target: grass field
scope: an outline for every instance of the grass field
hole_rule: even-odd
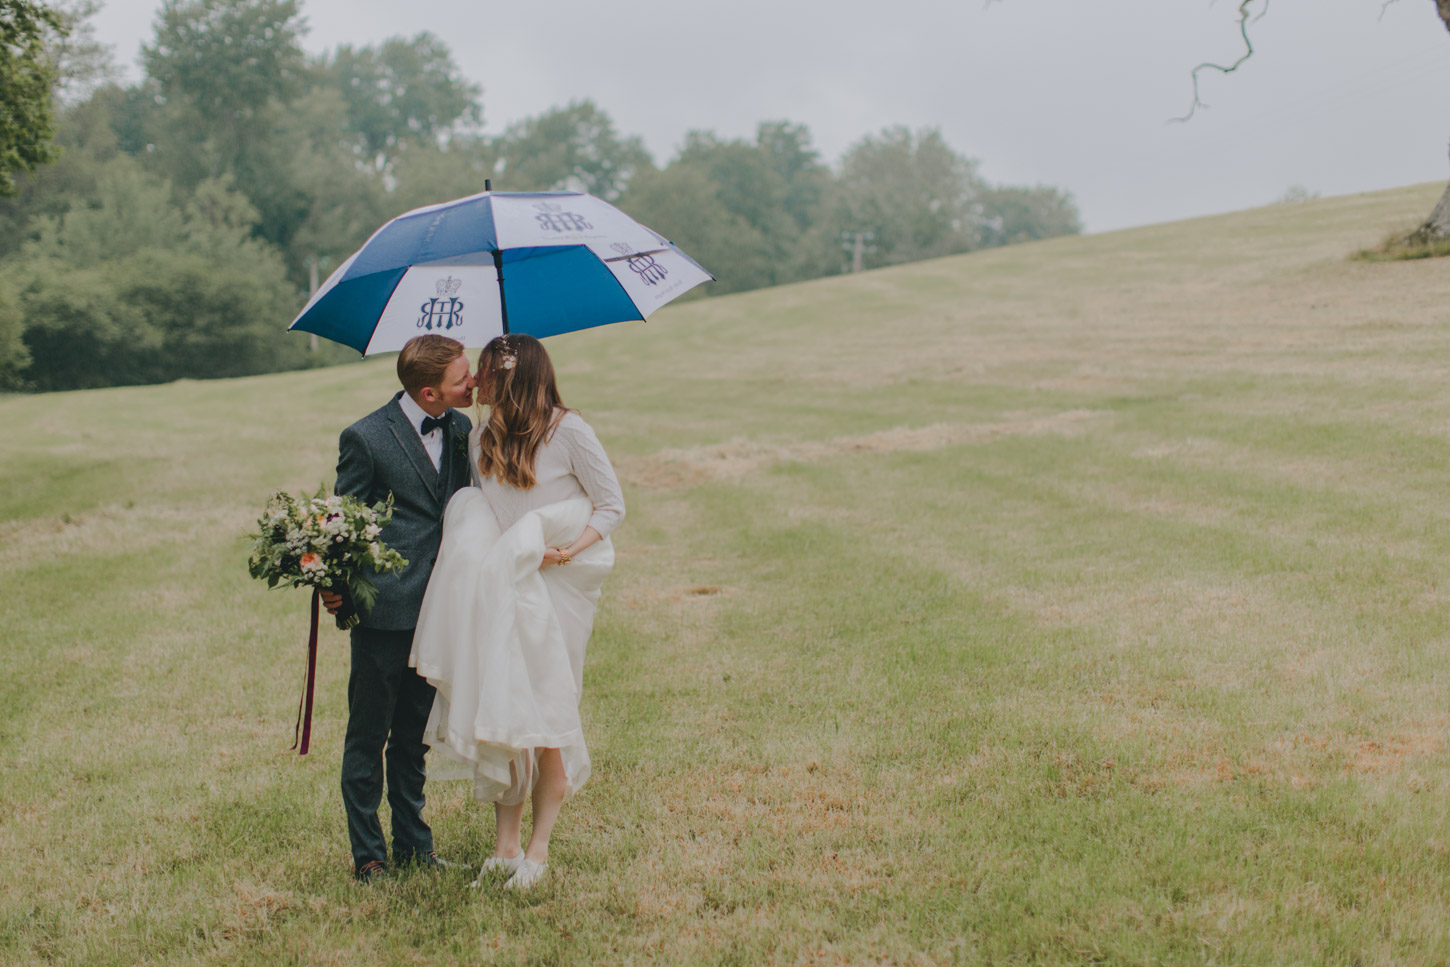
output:
[[[345,707],[346,637],[325,633],[312,756],[288,756],[305,644],[306,594],[268,592],[245,575],[246,533],[270,492],[330,482],[338,431],[393,392],[392,361],[258,378],[0,399],[0,858],[0,963],[96,964],[1418,964],[1450,963],[1450,520],[1450,272],[1442,260],[1372,263],[1347,258],[1430,208],[1439,184],[1087,237],[1064,239],[679,306],[639,323],[551,340],[565,398],[593,423],[618,466],[630,508],[588,659],[584,711],[597,771],[556,829],[549,885],[528,897],[467,889],[470,876],[410,873],[372,890],[353,885],[337,779]],[[430,786],[429,814],[442,853],[477,864],[491,847],[491,818],[455,783]]]

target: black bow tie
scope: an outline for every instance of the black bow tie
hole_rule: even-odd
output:
[[[446,427],[449,421],[446,415],[439,417],[426,416],[422,422],[420,432],[424,437],[434,430]]]

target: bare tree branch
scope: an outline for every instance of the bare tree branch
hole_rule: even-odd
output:
[[[1184,116],[1170,119],[1170,123],[1180,123],[1188,121],[1200,107],[1208,108],[1200,99],[1199,86],[1199,73],[1206,69],[1213,69],[1225,75],[1234,72],[1253,55],[1254,51],[1248,32],[1248,26],[1250,22],[1250,9],[1255,0],[1241,0],[1239,7],[1239,16],[1240,30],[1245,46],[1245,53],[1228,66],[1205,62],[1194,68],[1191,74],[1193,89],[1193,100],[1189,110]],[[1266,14],[1269,6],[1269,0],[1264,0],[1263,9],[1252,19],[1255,23]]]

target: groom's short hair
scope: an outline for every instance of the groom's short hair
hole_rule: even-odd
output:
[[[449,337],[437,334],[427,334],[415,337],[406,343],[397,360],[397,375],[405,391],[414,396],[425,387],[436,387],[441,383],[445,372],[450,364],[465,352],[463,343]]]

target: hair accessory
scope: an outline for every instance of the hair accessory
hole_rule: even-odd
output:
[[[500,345],[499,362],[499,368],[506,370],[512,370],[515,366],[517,362],[517,350],[509,344],[508,340],[506,335],[498,337]]]

